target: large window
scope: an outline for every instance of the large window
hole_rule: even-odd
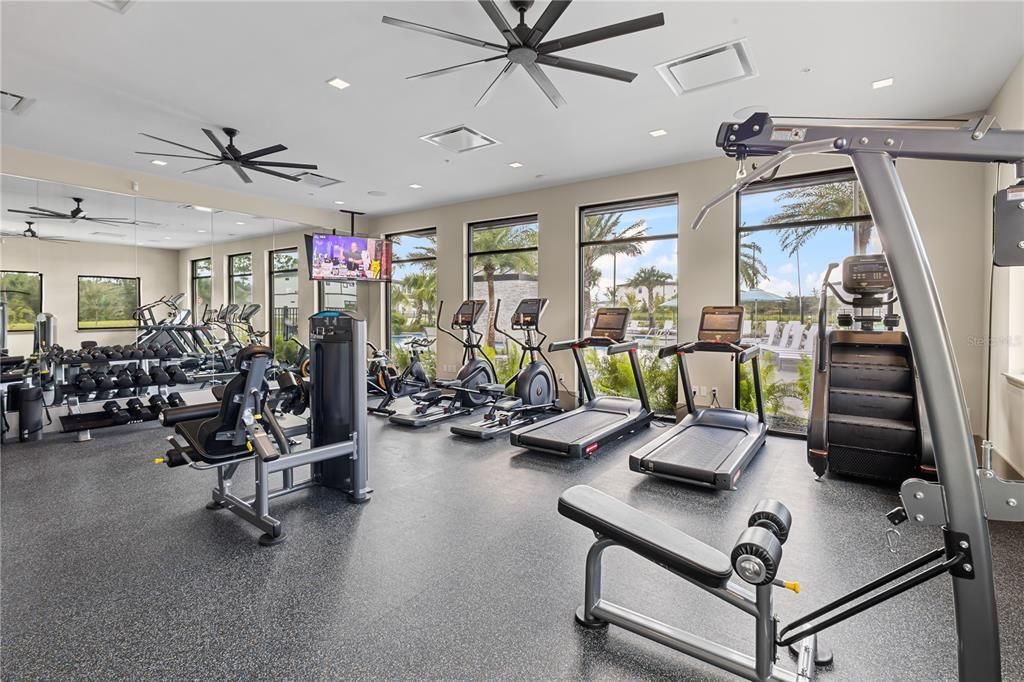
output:
[[[132,316],[140,304],[139,278],[95,276],[78,276],[78,330],[103,329],[122,329],[137,327],[138,321]]]
[[[319,283],[319,309],[326,310],[352,312],[358,311],[358,284],[353,281],[324,281]]]
[[[392,279],[387,291],[388,300],[387,313],[388,342],[394,358],[399,365],[404,367],[409,359],[404,344],[416,336],[434,338],[436,334],[435,319],[437,300],[437,287],[436,268],[437,264],[436,229],[431,229],[388,235],[393,244]],[[435,376],[435,351],[422,353],[421,358],[428,370],[428,376]],[[456,302],[449,302],[449,313],[453,312],[450,308]]]
[[[202,258],[191,261],[191,294],[192,318],[197,321],[202,320],[204,314],[212,302],[212,258]]]
[[[252,272],[252,253],[229,255],[228,264],[228,272],[229,284],[228,297],[229,303],[244,305],[252,302],[253,277]]]
[[[755,185],[737,195],[737,302],[745,308],[745,337],[762,343],[762,385],[769,428],[779,433],[806,434],[812,377],[812,356],[817,331],[817,313],[823,277],[829,263],[842,261],[846,256],[881,251],[864,195],[851,169],[782,179]],[[754,411],[753,387],[749,364],[740,368],[740,407]],[[830,295],[827,326],[834,327],[840,304]],[[829,281],[841,282],[841,271],[836,269]]]
[[[299,257],[297,248],[270,251],[269,258],[269,295],[272,312],[271,316],[270,335],[272,346],[278,359],[287,362],[293,360],[297,349],[294,343],[286,343],[289,338],[297,334],[298,330],[298,271]]]
[[[594,311],[603,306],[628,307],[631,311],[630,336],[640,342],[639,358],[653,409],[666,413],[674,412],[677,401],[676,365],[657,359],[657,349],[677,337],[677,257],[678,213],[677,197],[670,196],[583,208],[580,217],[580,334],[589,332]],[[608,395],[637,395],[626,354],[612,356],[592,349],[584,355],[597,392]]]
[[[506,380],[518,369],[521,351],[513,344],[507,344],[505,338],[493,330],[493,313],[497,300],[501,301],[499,326],[510,332],[508,320],[521,299],[538,296],[538,224],[536,215],[518,218],[474,223],[469,225],[469,254],[468,258],[469,290],[472,298],[486,301],[487,305],[480,331],[484,333],[484,345],[496,351],[496,365],[500,380]]]
[[[7,315],[8,331],[33,331],[36,317],[42,310],[42,275],[37,272],[11,271],[1,271],[0,276],[0,301],[5,302]]]

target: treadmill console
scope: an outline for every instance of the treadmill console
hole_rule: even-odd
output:
[[[623,307],[602,307],[596,311],[590,335],[591,338],[606,338],[619,343],[625,339],[630,317],[630,309]]]
[[[548,299],[544,298],[525,298],[520,301],[512,316],[511,325],[513,330],[537,330],[540,318],[544,311],[548,303]]]
[[[702,310],[700,325],[698,333],[698,342],[710,343],[739,344],[742,336],[742,323],[744,311],[741,306],[705,306]]]
[[[482,313],[486,306],[486,302],[482,300],[468,299],[463,302],[453,316],[451,327],[453,328],[464,329],[474,326],[478,321]]]
[[[863,255],[849,256],[843,260],[842,269],[842,288],[852,295],[871,294],[885,294],[893,290],[894,283],[884,254]]]

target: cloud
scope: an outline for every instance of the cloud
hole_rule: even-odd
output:
[[[796,266],[791,262],[786,262],[777,268],[777,272],[781,274],[788,274],[796,272]]]
[[[768,292],[783,296],[787,296],[796,295],[797,289],[796,285],[792,282],[786,279],[769,276],[767,280],[760,282],[760,288]]]

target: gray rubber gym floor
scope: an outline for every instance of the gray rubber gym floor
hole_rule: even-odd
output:
[[[572,620],[583,591],[583,559],[593,536],[555,511],[560,491],[584,482],[634,504],[728,552],[755,501],[766,495],[782,499],[796,516],[781,575],[802,582],[802,594],[779,591],[775,602],[784,622],[941,543],[938,531],[905,530],[899,558],[885,550],[885,512],[897,504],[894,491],[842,480],[814,481],[799,441],[771,439],[735,493],[718,493],[682,488],[629,472],[628,451],[659,429],[599,452],[592,461],[574,461],[513,450],[506,444],[449,438],[447,424],[410,432],[371,416],[370,504],[355,507],[330,490],[309,490],[271,503],[284,525],[289,541],[272,549],[256,545],[257,531],[229,513],[204,510],[213,473],[152,465],[169,431],[152,424],[96,432],[93,442],[77,444],[67,435],[49,433],[42,443],[7,445],[2,456],[2,679],[688,679],[729,679],[723,673],[621,630],[582,632]],[[824,680],[954,680],[956,647],[948,580],[943,577],[836,627],[826,638],[837,658]],[[753,620],[645,561],[613,548],[606,556],[606,595],[614,601],[750,651]],[[993,523],[1005,679],[1024,679],[1024,583],[1018,563],[1024,550],[1024,528]],[[238,479],[251,489],[251,472]]]

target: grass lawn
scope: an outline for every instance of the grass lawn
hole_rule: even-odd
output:
[[[95,321],[79,320],[78,325],[78,329],[102,329],[125,328],[135,328],[139,325],[135,319],[124,319],[122,320],[99,320]]]

